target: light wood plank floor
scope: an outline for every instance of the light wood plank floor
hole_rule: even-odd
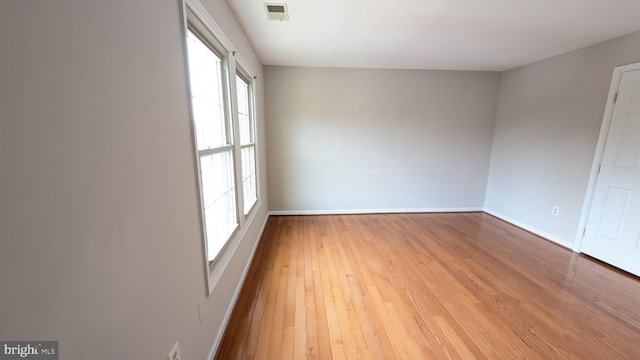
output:
[[[276,216],[270,218],[233,315],[217,355],[219,359],[588,359],[640,359],[640,283],[638,279],[584,256],[576,254],[483,213],[455,214],[399,214],[312,216]]]

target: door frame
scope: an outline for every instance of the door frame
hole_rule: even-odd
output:
[[[596,148],[591,168],[588,182],[577,231],[573,249],[576,252],[580,253],[582,246],[585,232],[588,221],[588,217],[591,210],[592,202],[597,182],[599,167],[602,161],[615,106],[614,97],[618,90],[624,73],[637,70],[640,70],[640,62],[619,66],[614,68],[606,104]]]

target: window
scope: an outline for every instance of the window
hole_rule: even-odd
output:
[[[217,38],[191,8],[187,7],[186,46],[191,102],[191,111],[194,133],[194,142],[199,175],[200,194],[207,263],[211,270],[236,232],[246,225],[247,218],[257,201],[256,151],[253,88],[253,78],[243,65],[238,64],[234,53]],[[236,74],[235,81],[231,82],[230,74]]]
[[[223,52],[204,40],[190,29],[187,33],[187,48],[191,96],[192,114],[195,130],[195,141],[200,173],[200,183],[205,233],[207,245],[207,260],[213,262],[238,226],[236,204],[234,166],[234,153],[232,131],[232,124],[228,115],[228,102],[226,98],[225,74]]]
[[[248,78],[241,73],[236,74],[236,81],[238,118],[240,134],[242,178],[244,213],[248,214],[257,200],[256,177],[255,146],[255,134],[253,116],[251,82]]]

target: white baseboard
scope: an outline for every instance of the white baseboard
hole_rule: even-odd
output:
[[[263,234],[270,215],[267,213],[263,223],[254,244],[249,258],[245,266],[239,283],[235,290],[232,301],[225,314],[223,324],[218,333],[209,352],[207,359],[213,359],[221,342],[230,320],[234,309],[245,282],[247,276],[255,255],[258,246]]]
[[[269,215],[336,215],[359,214],[397,213],[425,213],[448,212],[477,212],[485,210],[481,207],[466,207],[462,208],[399,208],[377,209],[343,209],[321,210],[282,210],[270,211]]]
[[[507,216],[490,209],[484,207],[483,211],[487,213],[511,224],[521,228],[532,233],[557,244],[570,250],[574,251],[574,244],[556,236],[547,233],[541,230],[518,221]]]

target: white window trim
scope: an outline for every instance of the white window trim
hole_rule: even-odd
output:
[[[214,266],[210,268],[207,253],[204,213],[202,209],[203,201],[200,189],[200,169],[196,151],[194,154],[194,161],[197,172],[198,195],[200,216],[200,227],[203,258],[207,284],[207,294],[211,295],[238,248],[241,239],[245,237],[248,228],[254,222],[257,210],[262,204],[262,199],[259,180],[261,155],[260,151],[256,111],[257,104],[256,99],[255,73],[238,52],[229,39],[215,22],[201,2],[197,0],[181,0],[182,20],[182,33],[183,55],[187,85],[187,92],[189,104],[189,120],[192,132],[192,141],[195,141],[195,126],[191,106],[190,89],[188,73],[188,65],[186,37],[189,24],[188,19],[188,9],[193,13],[228,53],[229,93],[236,94],[235,74],[238,72],[237,67],[251,79],[250,86],[254,87],[251,93],[251,110],[254,121],[253,125],[255,150],[256,192],[257,200],[247,215],[244,214],[243,197],[239,192],[241,188],[236,180],[236,207],[238,226],[217,257]],[[233,130],[233,147],[237,147],[238,151],[233,151],[235,179],[242,179],[241,170],[237,165],[241,165],[240,160],[240,150],[237,114],[237,106],[236,95],[232,95],[230,112],[232,117],[231,123]]]

